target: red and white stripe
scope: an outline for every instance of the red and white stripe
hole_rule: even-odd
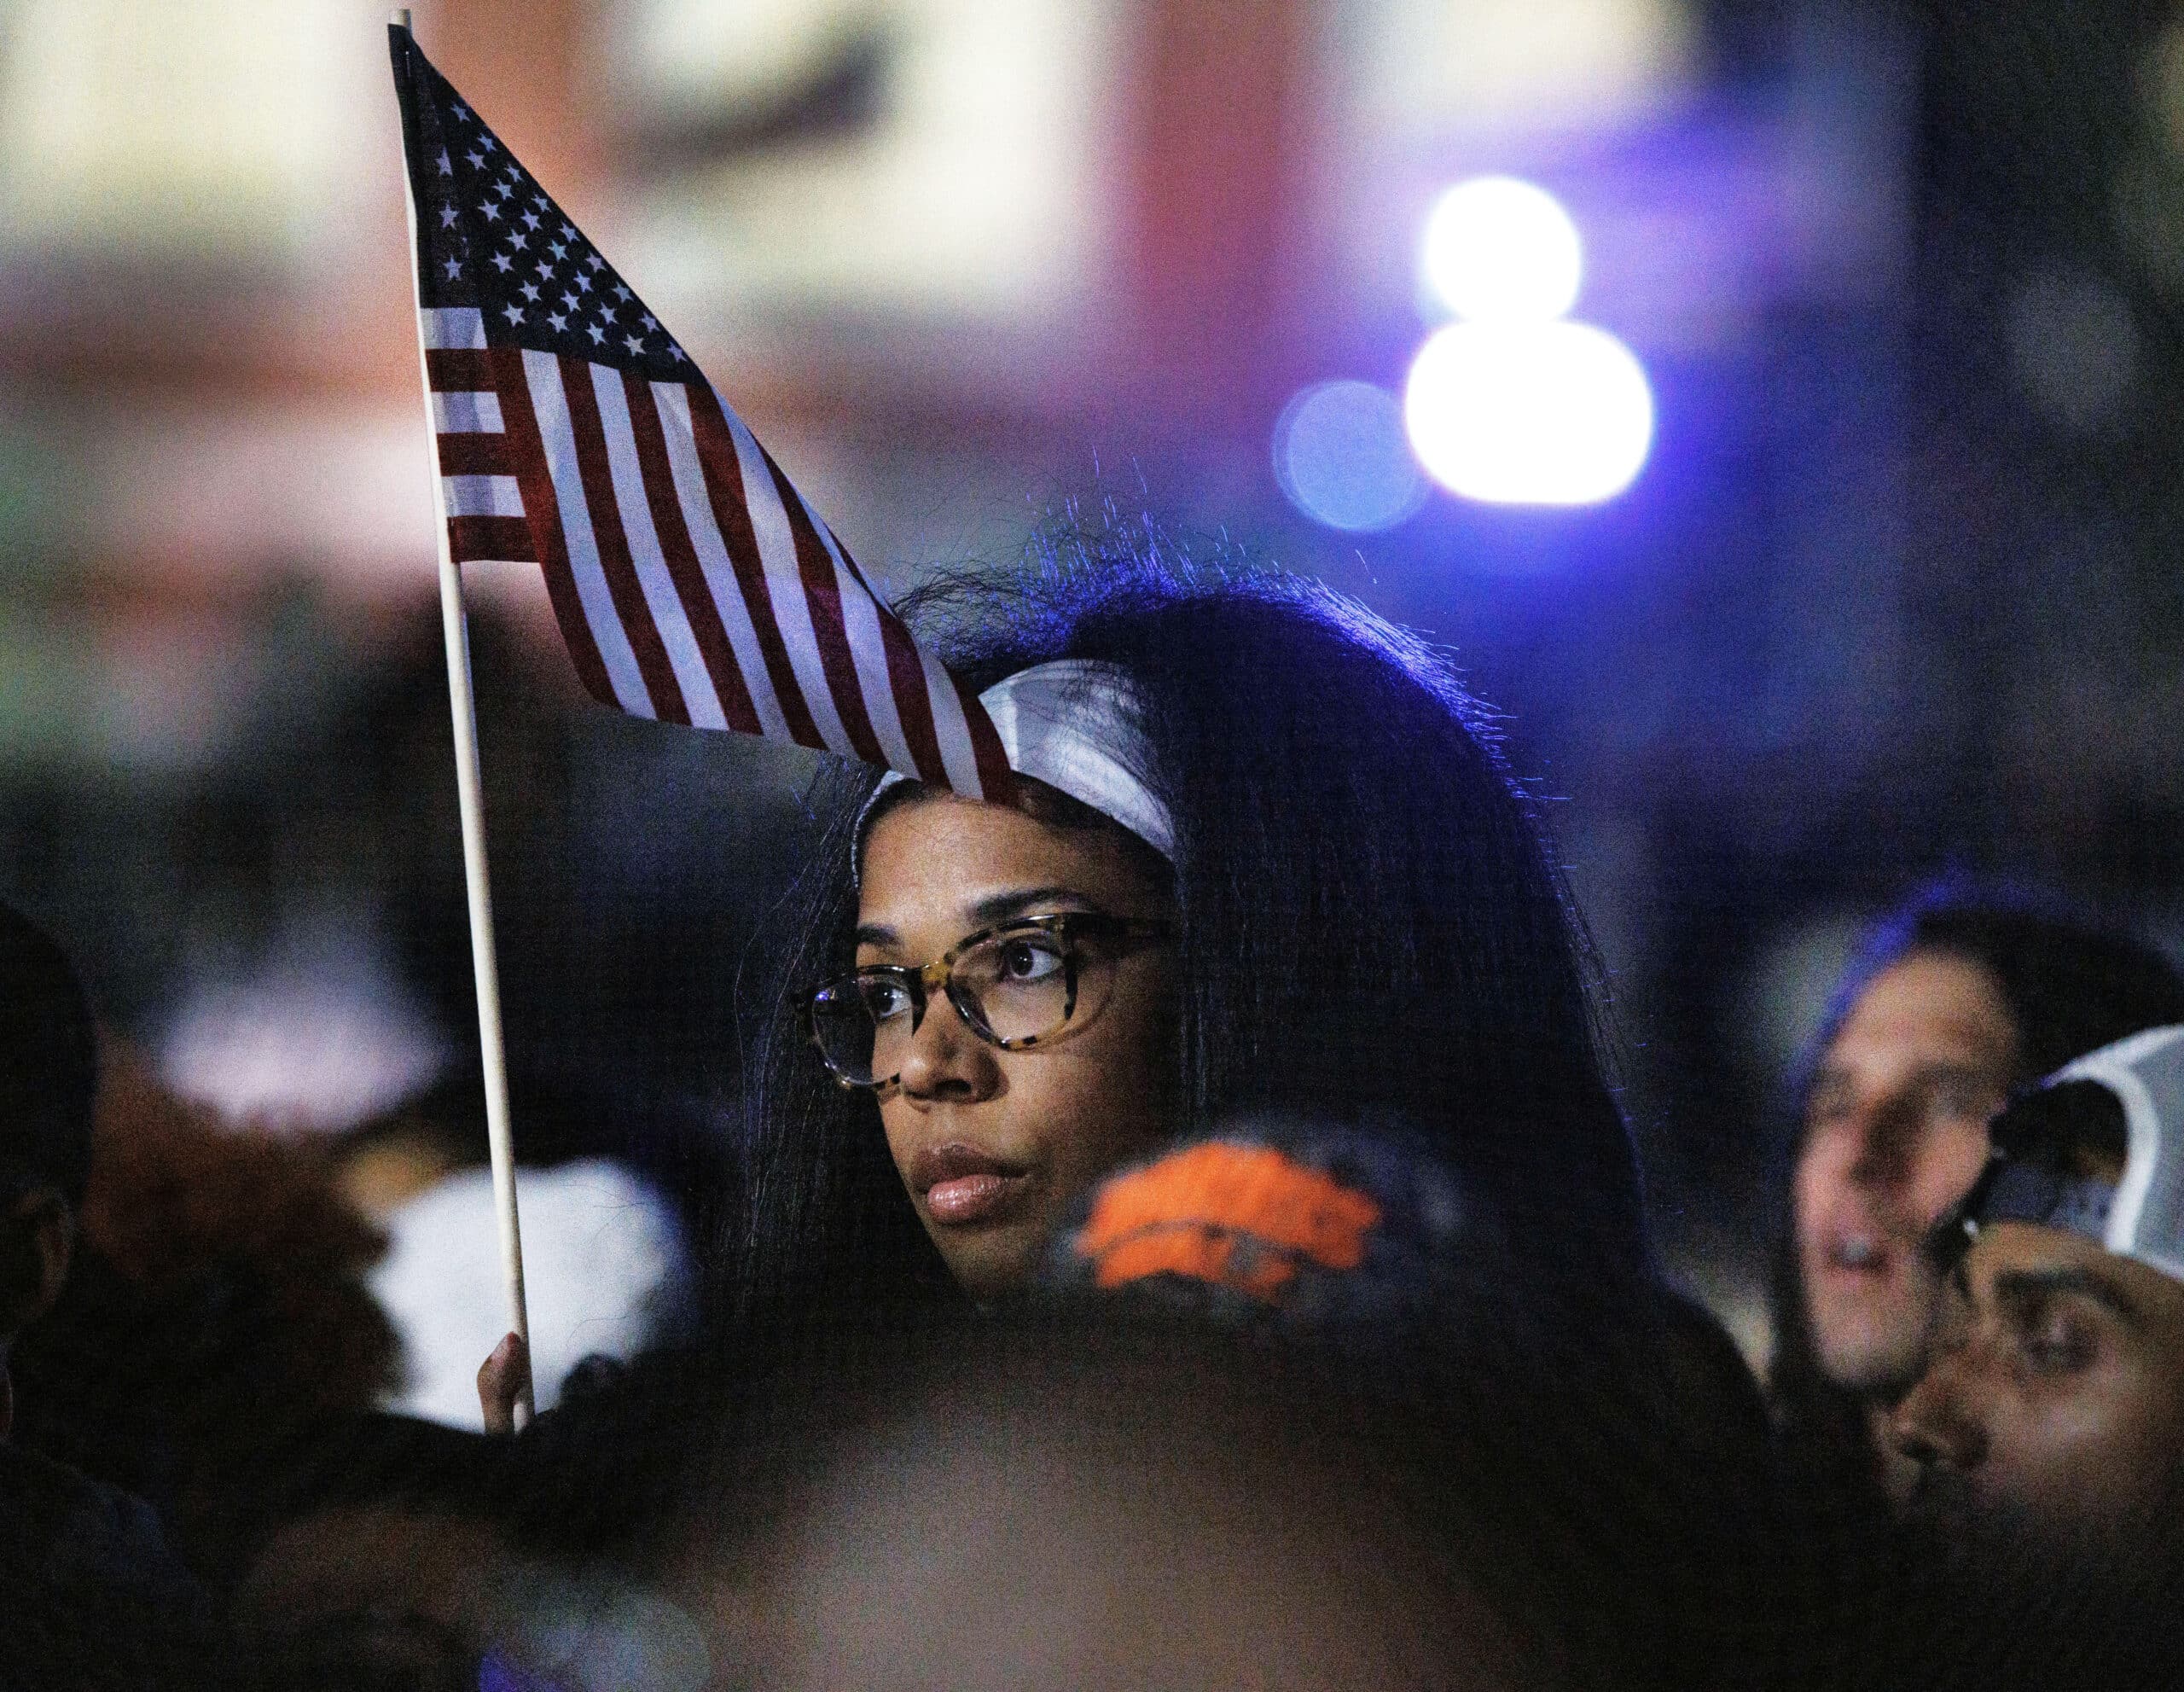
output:
[[[463,307],[422,312],[444,516],[456,562],[495,559],[540,564],[579,676],[593,695],[635,715],[763,735],[861,759],[975,797],[1004,793],[1010,780],[998,736],[979,701],[909,636],[834,536],[703,377],[674,382],[544,352],[488,345],[480,312]]]

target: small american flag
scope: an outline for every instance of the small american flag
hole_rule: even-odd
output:
[[[913,639],[834,536],[669,333],[415,46],[406,28],[389,30],[417,229],[418,293],[439,474],[454,561],[520,561],[542,567],[561,629],[584,684],[596,699],[639,717],[757,734],[857,759],[969,796],[1002,797],[1012,780],[995,727],[977,699]]]

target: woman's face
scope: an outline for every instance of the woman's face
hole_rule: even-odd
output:
[[[918,1215],[957,1280],[974,1297],[992,1297],[1024,1283],[1071,1203],[1112,1169],[1154,1148],[1168,1133],[1175,1032],[1173,949],[1156,943],[1103,952],[1088,945],[1087,968],[1107,972],[1108,986],[1049,1044],[1004,1052],[972,1032],[944,993],[932,993],[895,1081],[878,1092],[880,1117],[892,1155]],[[1170,897],[1114,832],[1057,829],[1014,809],[935,794],[884,811],[868,834],[861,881],[856,963],[921,966],[944,955],[967,935],[1018,918],[1076,910],[1136,918],[1172,916]]]

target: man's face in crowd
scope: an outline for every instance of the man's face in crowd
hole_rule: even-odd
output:
[[[1893,1430],[1897,1447],[1921,1467],[1912,1513],[1935,1526],[1990,1538],[1996,1532],[2036,1550],[2071,1554],[2101,1546],[2127,1546],[2137,1561],[2184,1528],[2174,1515],[2184,1482],[2184,1284],[2075,1234],[2017,1223],[1986,1227],[1951,1275],[1928,1369],[1896,1410]]]
[[[1809,1094],[1793,1192],[1797,1258],[1808,1320],[1824,1371],[1843,1387],[1884,1396],[1902,1389],[1918,1373],[1937,1288],[1922,1249],[1926,1233],[1975,1180],[1987,1156],[1986,1122],[2005,1101],[2016,1064],[2017,1032],[1997,986],[1981,966],[1949,953],[1918,951],[1878,974],[1859,997],[1823,1056]]]

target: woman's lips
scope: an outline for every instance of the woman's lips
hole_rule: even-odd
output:
[[[1026,1172],[972,1146],[950,1143],[919,1153],[914,1160],[911,1185],[922,1194],[926,1211],[935,1223],[948,1227],[965,1226],[995,1218],[1010,1206],[1027,1180]]]
[[[926,1191],[927,1210],[936,1222],[956,1227],[989,1219],[1006,1207],[1024,1180],[1021,1175],[987,1173],[964,1176],[938,1183]]]

